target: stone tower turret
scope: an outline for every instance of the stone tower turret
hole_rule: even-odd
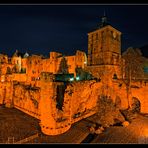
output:
[[[40,107],[39,105],[41,115],[40,118],[40,124],[42,132],[47,135],[56,135],[61,134],[67,131],[71,127],[71,123],[70,114],[67,115],[69,116],[64,116],[65,114],[64,110],[58,108],[57,105],[59,100],[57,99],[62,98],[58,95],[61,95],[62,92],[60,91],[64,84],[63,82],[53,82],[53,75],[48,72],[42,72],[41,75],[41,94]],[[57,90],[58,88],[58,92]]]

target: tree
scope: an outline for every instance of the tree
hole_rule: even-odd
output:
[[[134,49],[131,47],[127,49],[122,55],[122,56],[125,61],[125,76],[129,82],[132,79],[142,78],[144,76],[143,67],[144,57],[143,59],[142,54],[140,50],[141,49]]]
[[[130,97],[129,99],[131,92],[131,83],[133,79],[139,79],[143,78],[144,74],[143,69],[143,65],[144,57],[143,59],[142,54],[140,50],[141,49],[136,48],[135,50],[133,47],[129,47],[122,55],[122,56],[124,63],[123,65],[123,62],[121,66],[124,72],[125,76],[125,78],[124,78],[127,89],[127,95],[128,105],[128,109],[130,106],[129,101]]]
[[[63,74],[68,74],[69,73],[68,68],[68,66],[67,61],[65,57],[62,57],[58,71],[58,73]]]
[[[125,119],[121,113],[120,110],[120,108],[116,106],[111,98],[103,95],[102,94],[99,98],[98,96],[97,105],[97,110],[96,117],[97,115],[96,122],[96,123],[100,124],[104,127],[109,127],[111,125],[118,124],[119,122],[119,124],[125,121]]]

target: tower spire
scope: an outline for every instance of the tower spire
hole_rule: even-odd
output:
[[[104,8],[104,16],[106,16],[106,13]]]
[[[105,10],[104,9],[104,14],[101,19],[101,25],[102,27],[106,25],[107,23],[107,19]]]

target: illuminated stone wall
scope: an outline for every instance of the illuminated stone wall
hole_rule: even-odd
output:
[[[20,83],[16,84],[18,83],[14,84],[13,97],[13,106],[18,109],[30,115],[39,119],[40,113],[39,107],[40,95],[40,88],[35,87],[31,87],[28,85],[18,84]]]
[[[42,67],[43,67],[42,71],[45,72],[50,72],[54,74],[57,74],[58,73],[62,58],[65,57],[66,61],[67,61],[68,71],[69,73],[73,73],[75,77],[76,75],[75,68],[78,67],[84,68],[87,63],[87,58],[85,52],[83,52],[79,50],[77,50],[75,55],[69,56],[64,56],[60,53],[54,52],[50,52],[50,58],[48,59],[43,59],[42,62]]]
[[[86,65],[85,70],[91,73],[94,77],[102,79],[104,81],[112,81],[112,80],[114,76],[114,74],[116,74],[118,79],[121,78],[121,73],[120,66],[114,65],[98,65],[94,66],[87,66]]]
[[[26,70],[27,78],[27,82],[33,83],[34,84],[36,80],[38,80],[40,76],[40,74],[42,71],[42,56],[35,55],[29,56],[27,59],[26,65],[27,63],[26,67],[27,71]]]
[[[64,106],[62,109],[58,109],[57,107],[58,97],[59,99],[58,95],[63,95],[61,94],[65,92],[58,92],[57,94],[57,87],[60,87],[64,85],[62,82],[52,82],[51,78],[50,77],[50,73],[42,73],[41,78],[42,87],[41,90],[41,94],[40,109],[41,115],[40,120],[41,120],[40,124],[42,132],[47,135],[56,135],[61,134],[67,131],[71,126],[70,109],[71,111],[70,100],[66,96],[63,98],[63,102]]]
[[[0,82],[0,100],[1,104],[5,104],[6,107],[12,107],[12,103],[13,93],[13,86],[12,82],[4,82],[6,83]]]
[[[113,80],[109,83],[97,82],[95,80],[87,81],[77,81],[66,85],[62,82],[52,82],[50,73],[44,73],[44,71],[41,75],[40,86],[42,87],[33,87],[24,83],[14,82],[10,81],[4,82],[0,82],[0,103],[5,105],[7,107],[14,107],[40,120],[40,124],[42,132],[47,135],[56,135],[64,133],[69,130],[72,124],[80,120],[88,117],[96,113],[97,101],[101,95],[104,95],[111,98],[115,104],[117,98],[120,99],[121,103],[120,109],[127,109],[128,105],[126,85],[120,80]],[[131,89],[131,97],[137,97],[141,104],[141,113],[148,113],[148,109],[147,108],[148,104],[147,100],[148,92],[148,86],[145,82],[139,83],[141,82],[138,82],[131,84],[137,86],[137,87]],[[60,99],[63,99],[61,104],[61,108],[58,108],[57,105],[60,101]],[[59,97],[63,95],[63,98]]]
[[[119,63],[121,52],[121,32],[117,30],[111,26],[110,25],[106,25],[106,26],[97,29],[88,33],[88,65],[95,65],[114,64],[118,65]]]
[[[135,85],[139,87],[132,88],[132,92],[131,90],[132,94],[131,93],[132,97],[136,97],[140,102],[141,106],[141,110],[139,110],[143,113],[148,113],[148,81],[147,84],[144,80],[143,82],[139,84],[137,81],[137,85]]]
[[[65,91],[65,97],[66,95],[69,99],[67,100],[70,100],[71,120],[72,123],[76,122],[80,120],[89,116],[90,116],[96,112],[96,107],[97,101],[100,95],[101,91],[102,83],[98,82],[97,84],[94,80],[91,81],[75,82],[71,84],[68,85]]]
[[[25,74],[18,74],[20,73],[16,74],[18,73],[13,73],[11,76],[13,81],[24,82],[26,82],[27,78],[27,75]]]

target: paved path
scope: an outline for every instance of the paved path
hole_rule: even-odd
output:
[[[8,143],[10,141],[11,144],[12,140],[14,142],[18,141],[27,137],[31,136],[35,134],[39,131],[39,120],[36,119],[16,109],[12,108],[6,108],[2,106],[0,106],[0,143]],[[11,139],[11,141],[9,140]]]
[[[38,128],[39,124],[38,126],[39,121],[21,112],[16,109],[1,108],[0,106],[0,143],[6,142],[9,136],[10,137],[14,137],[14,140],[17,141],[25,138],[34,134],[38,132],[39,133],[41,134],[38,138],[36,138],[32,141],[28,141],[27,143],[39,143],[44,144],[44,143],[48,144],[53,143],[71,143],[75,144],[76,143],[80,143],[89,135],[89,131],[87,126],[91,124],[88,120],[92,119],[93,122],[93,116],[73,124],[69,131],[63,134],[55,136],[47,136],[41,133],[40,128]],[[102,134],[96,135],[98,136],[89,143],[91,144],[95,143],[99,144],[104,143],[109,144],[113,143],[124,144],[128,143],[128,144],[132,143],[139,144],[148,144],[148,116],[143,117],[145,116],[138,115],[138,117],[132,121],[132,123],[127,127],[118,126],[114,126],[107,128]]]
[[[112,144],[110,143],[119,144],[148,144],[148,117],[144,117],[140,115],[139,114],[135,120],[134,118],[130,125],[126,127],[118,126],[111,127],[105,130],[103,133],[98,135],[91,143],[99,143]]]
[[[32,141],[27,142],[30,143],[34,143],[34,141],[38,141],[35,143],[48,144],[58,144],[62,143],[69,144],[78,144],[89,135],[89,130],[87,126],[89,124],[86,121],[82,120],[72,125],[72,127],[66,132],[60,135],[51,136],[47,136],[43,134],[41,135],[37,138]]]

